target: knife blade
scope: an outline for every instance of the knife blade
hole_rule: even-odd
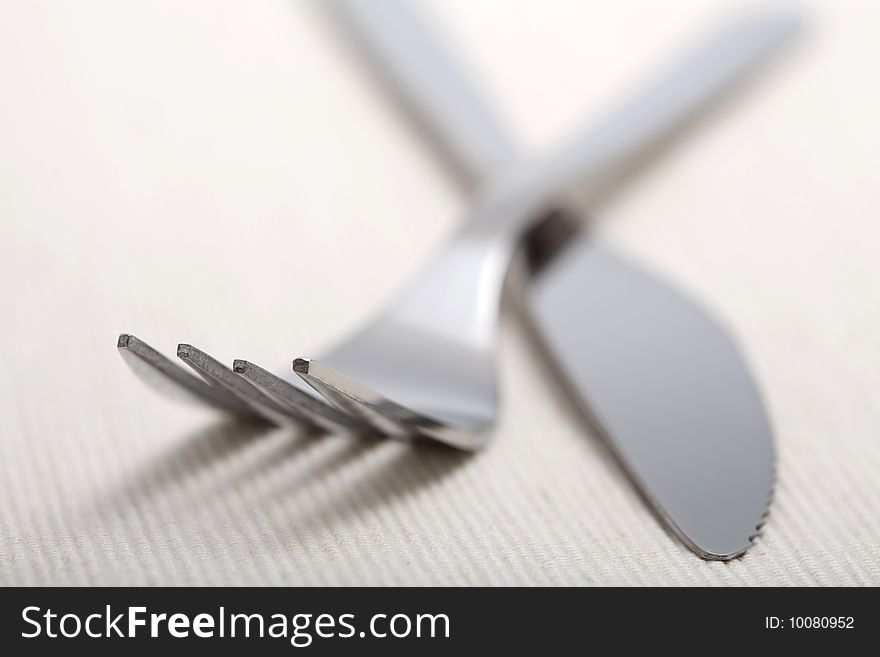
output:
[[[595,430],[603,436],[644,497],[674,534],[698,555],[706,559],[728,560],[746,552],[763,523],[772,496],[775,462],[772,431],[758,389],[734,340],[710,313],[678,289],[597,240],[577,239],[564,242],[552,258],[542,257],[543,265],[531,269],[523,295],[531,311],[527,316],[540,337],[543,347],[576,403]]]
[[[637,487],[667,527],[701,558],[727,560],[747,550],[767,511],[773,482],[774,454],[770,427],[756,387],[732,338],[697,304],[672,287],[581,232],[567,241],[564,249],[549,249],[535,257],[526,293],[534,326],[564,385],[573,393],[585,415],[606,439]],[[335,6],[401,99],[445,145],[444,152],[475,181],[499,176],[498,163],[509,163],[517,150],[476,89],[411,3],[336,0]],[[792,17],[775,15],[737,23],[649,90],[625,112],[610,119],[600,133],[609,143],[609,152],[626,157],[603,159],[603,185],[580,195],[592,200],[626,176],[627,166],[690,117],[706,107],[792,35],[798,22]],[[578,177],[565,164],[579,158],[562,158],[562,171],[549,173],[562,183]],[[543,232],[555,234],[561,214],[532,231],[535,244]]]

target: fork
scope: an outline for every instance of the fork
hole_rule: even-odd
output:
[[[498,407],[493,348],[497,324],[500,293],[509,264],[526,230],[538,224],[578,186],[597,196],[615,182],[628,167],[711,102],[781,43],[790,25],[774,17],[735,24],[593,130],[587,130],[550,155],[535,161],[522,160],[474,89],[451,68],[434,38],[407,5],[344,0],[337,3],[398,86],[451,150],[463,170],[480,182],[469,221],[408,289],[370,323],[320,359],[296,358],[292,370],[318,394],[309,390],[291,373],[276,375],[246,360],[235,360],[232,371],[192,345],[180,344],[177,355],[205,379],[193,377],[132,335],[120,335],[119,347],[129,362],[147,366],[165,388],[175,388],[202,402],[245,417],[349,431],[377,430],[387,436],[404,438],[424,436],[468,451],[484,446]]]

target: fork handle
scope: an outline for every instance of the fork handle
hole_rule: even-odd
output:
[[[407,107],[453,166],[455,174],[469,187],[480,185],[518,158],[519,153],[515,141],[499,119],[499,115],[464,72],[465,68],[412,4],[406,0],[333,0],[331,4],[376,66],[377,71],[387,82],[398,99]]]

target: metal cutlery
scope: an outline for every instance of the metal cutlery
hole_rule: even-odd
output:
[[[481,183],[471,219],[416,283],[373,322],[320,360],[296,359],[292,370],[322,395],[311,395],[292,375],[276,375],[240,359],[231,370],[190,345],[181,345],[177,354],[205,379],[195,378],[131,335],[119,337],[122,354],[166,386],[232,413],[347,430],[376,429],[390,436],[425,435],[466,450],[481,447],[497,410],[493,346],[501,284],[524,231],[540,221],[565,193],[579,185],[598,195],[619,179],[632,163],[714,99],[779,45],[792,30],[790,19],[760,19],[735,26],[609,120],[540,161],[524,162],[485,104],[414,12],[404,3],[350,1],[336,2],[372,53],[472,179]],[[536,324],[563,374],[605,433],[637,483],[670,527],[696,552],[707,558],[728,558],[745,550],[766,507],[772,476],[772,441],[757,393],[732,343],[722,330],[691,303],[600,245],[581,237],[535,274],[529,293]],[[683,371],[675,391],[661,390],[663,374]],[[736,439],[742,444],[741,459],[731,458]],[[641,321],[640,330],[625,330],[633,317]],[[658,359],[656,346],[673,346]],[[676,460],[677,468],[660,467],[667,460]],[[684,404],[687,398],[699,399],[701,406]],[[769,473],[757,465],[771,463]],[[704,502],[693,501],[697,490]]]
[[[531,266],[526,282],[528,313],[560,375],[591,422],[608,440],[614,452],[661,518],[688,547],[706,559],[728,559],[746,551],[765,516],[772,490],[774,457],[771,431],[757,389],[733,340],[713,318],[687,297],[587,235],[572,233],[571,213],[563,208],[535,227],[530,236]],[[408,4],[337,0],[336,4],[397,89],[452,153],[460,170],[487,178],[517,150],[447,51]],[[629,112],[618,113],[597,132],[596,151],[602,152],[603,139],[618,144],[645,134],[646,125],[663,125],[666,117],[681,118],[684,106],[695,112],[750,67],[793,35],[799,23],[792,15],[757,15],[734,25],[634,104]],[[602,186],[594,182],[588,193],[601,194]],[[618,183],[624,176],[620,167],[611,178]],[[549,243],[543,254],[535,254],[542,242]]]

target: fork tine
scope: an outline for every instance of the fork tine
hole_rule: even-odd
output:
[[[308,428],[315,428],[314,424],[302,414],[290,408],[282,406],[264,394],[258,389],[208,354],[189,344],[182,343],[178,345],[177,356],[206,380],[226,390],[267,420],[278,425],[288,425],[293,424]]]
[[[367,427],[349,414],[341,412],[334,406],[298,388],[282,378],[247,360],[236,359],[233,364],[233,372],[245,378],[265,394],[283,406],[288,406],[307,417],[315,423],[331,432],[344,431],[360,433]]]
[[[119,334],[117,345],[120,355],[133,372],[150,387],[167,396],[192,402],[202,403],[249,421],[263,421],[266,419],[237,397],[223,388],[211,385],[200,378],[188,372],[143,341],[131,334]]]
[[[364,420],[391,438],[410,439],[422,436],[428,436],[446,444],[467,451],[476,451],[484,445],[488,438],[488,432],[475,432],[459,430],[400,405],[365,385],[314,359],[297,358],[293,362],[293,371],[330,402],[344,412]]]
[[[311,372],[295,371],[300,377],[304,381],[336,408],[366,424],[383,435],[398,438],[408,438],[411,432],[407,430],[405,426],[393,418],[379,412],[372,403],[368,403],[348,389],[344,391],[336,386],[327,382],[326,378],[319,378]],[[316,364],[314,360],[310,362]]]

